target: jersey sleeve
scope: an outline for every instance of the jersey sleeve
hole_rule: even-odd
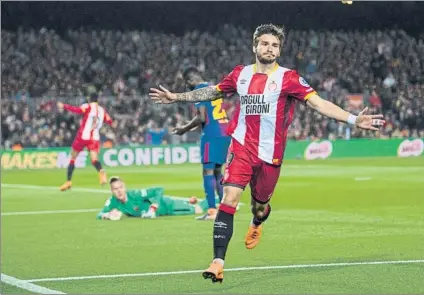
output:
[[[296,71],[292,70],[287,72],[284,76],[283,86],[283,90],[290,96],[302,102],[306,102],[308,98],[317,92],[308,84],[304,78],[299,75]]]
[[[109,114],[105,111],[104,114],[104,122],[109,125],[112,125],[113,121]]]
[[[152,204],[154,203],[159,205],[163,197],[164,191],[163,187],[151,187],[153,188],[149,188],[140,190],[141,194],[141,197],[146,199]]]
[[[111,211],[114,209],[117,209],[114,207],[116,207],[113,201],[113,198],[109,198],[105,203],[105,204],[102,210],[97,214],[96,218],[98,219],[102,219],[102,215]]]
[[[221,92],[226,93],[232,94],[237,92],[237,81],[241,71],[244,67],[243,65],[238,65],[226,76],[225,76],[221,82],[220,82],[215,86],[217,90]]]
[[[86,112],[89,107],[89,105],[88,104],[84,104],[80,106],[79,107],[67,104],[64,104],[64,109],[73,113],[80,114],[82,114]]]

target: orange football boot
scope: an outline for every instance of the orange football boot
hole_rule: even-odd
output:
[[[250,224],[252,225],[249,225],[248,231],[245,237],[245,245],[247,249],[252,249],[256,247],[260,240],[261,234],[262,236],[263,225],[257,226]]]
[[[205,280],[206,279],[211,279],[213,283],[219,282],[222,283],[223,281],[224,276],[223,275],[223,265],[220,263],[216,262],[212,262],[209,267],[209,268],[205,270],[202,274]]]
[[[99,172],[99,177],[100,185],[103,185],[107,183],[107,177],[106,173],[102,168]]]
[[[60,187],[60,191],[65,191],[71,189],[72,185],[72,182],[71,181],[67,181]]]

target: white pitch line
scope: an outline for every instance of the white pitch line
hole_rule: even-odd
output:
[[[75,213],[82,213],[100,211],[100,209],[77,209],[73,210],[58,210],[36,211],[9,212],[1,213],[1,216],[28,215],[47,214]],[[58,191],[57,187],[51,186],[26,185],[24,184],[6,184],[2,183],[1,186],[7,188],[25,189],[46,190],[53,190]],[[110,194],[111,192],[108,190],[99,189],[83,188],[72,188],[73,191],[80,192],[86,192],[106,194],[106,193]],[[171,197],[172,199],[181,200],[189,200],[189,197],[182,197],[165,195],[168,197]],[[245,203],[238,203],[242,206]],[[198,200],[203,200],[203,198],[198,198]]]
[[[5,274],[1,273],[1,281],[7,284],[29,291],[42,294],[66,294],[66,293],[52,289],[46,288],[32,283],[25,280],[22,280]]]
[[[34,215],[55,214],[74,213],[79,213],[94,212],[98,212],[102,209],[76,209],[74,210],[56,210],[36,211],[31,211],[11,212],[7,212],[1,213],[1,216],[7,216],[26,215]]]
[[[355,177],[354,180],[357,181],[367,181],[373,179],[370,177]]]
[[[59,192],[59,191],[58,187],[52,186],[27,185],[25,184],[8,184],[2,183],[1,186],[5,188],[20,189],[25,189],[44,190],[55,191]],[[103,189],[87,188],[80,187],[74,188],[74,187],[69,191],[74,192],[86,192],[100,194],[110,194],[110,190]],[[181,190],[194,189],[193,185],[182,186],[181,184],[177,185],[166,185],[166,188],[174,190]],[[150,187],[162,186],[164,185],[150,185]]]
[[[8,184],[2,183],[1,186],[7,188],[25,189],[44,190],[51,190],[59,192],[59,191],[58,187],[52,186],[27,185],[25,184]],[[111,194],[110,190],[103,189],[85,188],[71,188],[71,191],[80,192],[100,193],[103,194]],[[175,199],[190,199],[187,197],[177,197],[171,196]],[[155,187],[160,185],[152,185],[149,187]]]
[[[424,260],[402,260],[398,261],[380,261],[358,262],[335,263],[319,264],[299,264],[295,265],[275,266],[263,266],[249,267],[233,268],[225,269],[226,272],[234,271],[235,272],[241,271],[262,270],[289,269],[306,268],[333,267],[347,266],[370,265],[395,264],[401,264],[424,263]],[[43,278],[37,279],[33,279],[25,280],[28,282],[41,282],[64,281],[95,279],[113,278],[130,277],[162,276],[167,275],[176,275],[196,273],[200,273],[204,270],[186,270],[184,271],[153,272],[147,273],[139,273],[104,275],[83,276],[71,277]]]
[[[59,192],[59,188],[58,187],[50,186],[27,185],[23,184],[7,184],[3,183],[2,182],[1,187],[10,188],[25,189],[46,190],[54,190],[58,192]],[[100,193],[104,194],[106,193],[110,193],[110,190],[99,189],[81,188],[72,188],[71,191],[81,192]]]

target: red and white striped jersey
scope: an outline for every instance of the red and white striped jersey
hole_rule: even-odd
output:
[[[298,75],[296,71],[281,67],[277,64],[274,70],[269,74],[256,73],[256,65],[238,66],[216,86],[218,90],[227,93],[238,93],[240,102],[237,106],[227,132],[236,140],[243,145],[252,153],[265,162],[276,165],[281,165],[287,140],[288,129],[293,119],[296,99],[304,103],[315,91],[303,78]]]
[[[103,107],[99,106],[95,101],[91,103],[86,103],[78,107],[70,105],[65,104],[64,107],[65,109],[74,113],[84,114],[83,115],[78,132],[76,138],[84,140],[93,140],[97,141],[100,140],[100,129],[104,122],[110,125],[112,124],[112,120]]]

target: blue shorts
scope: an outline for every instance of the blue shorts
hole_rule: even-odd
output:
[[[225,137],[205,138],[204,135],[201,139],[201,159],[204,169],[214,169],[216,165],[222,165],[226,162],[228,149],[231,142],[231,137]]]

